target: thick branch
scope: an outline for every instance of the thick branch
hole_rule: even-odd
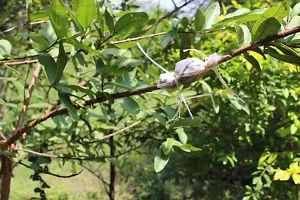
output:
[[[296,26],[298,27],[291,28],[270,36],[264,39],[253,44],[242,47],[232,52],[231,54],[223,56],[222,57],[219,62],[219,64],[220,64],[229,60],[250,50],[253,50],[258,47],[261,46],[268,44],[268,43],[277,39],[281,38],[300,32],[300,26]],[[36,126],[38,124],[46,120],[55,116],[62,115],[68,113],[67,109],[65,108],[61,108],[61,109],[49,112],[39,118],[36,119],[32,121],[26,126],[15,134],[7,141],[8,145],[12,144],[13,143],[19,139],[22,135],[24,133],[28,131],[32,128]],[[117,99],[125,97],[129,97],[135,95],[140,95],[149,92],[150,92],[161,89],[154,85],[148,87],[136,90],[128,91],[111,95],[112,99]],[[83,102],[81,105],[74,106],[77,110],[83,106],[88,106],[103,102],[107,100],[104,96],[103,96],[98,97],[98,98]]]

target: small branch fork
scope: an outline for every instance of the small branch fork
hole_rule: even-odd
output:
[[[165,15],[162,17],[157,21],[153,24],[152,24],[145,28],[145,31],[147,31],[154,27],[162,21],[167,18],[168,18],[178,11],[182,8],[194,1],[195,0],[189,0],[191,1],[187,1],[182,5],[178,7],[176,6],[175,5],[175,9],[170,12],[169,12]]]
[[[250,50],[253,50],[258,47],[261,46],[265,45],[277,39],[281,38],[300,32],[300,26],[298,26],[293,28],[282,31],[276,34],[270,36],[253,44],[245,46],[235,50],[231,54],[227,55],[221,57],[219,64],[225,62]],[[12,136],[7,140],[7,144],[9,145],[20,139],[23,133],[27,132],[38,124],[46,120],[55,116],[66,114],[68,113],[67,109],[65,108],[60,108],[60,109],[47,113],[38,118],[33,120],[27,125]],[[117,99],[125,97],[129,97],[135,95],[139,95],[161,89],[156,86],[158,85],[153,85],[144,88],[130,91],[126,91],[121,93],[116,93],[112,95],[112,99]],[[107,100],[104,96],[99,96],[97,98],[82,102],[80,105],[76,105],[75,107],[76,109],[80,109],[81,107],[95,105],[93,104],[101,103]]]

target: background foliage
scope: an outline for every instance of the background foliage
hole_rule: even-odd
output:
[[[240,102],[226,91],[213,72],[208,72],[199,80],[179,90],[187,99],[203,93],[214,95],[187,100],[195,119],[190,118],[183,108],[179,119],[173,118],[178,108],[178,90],[160,90],[114,100],[113,94],[146,87],[157,83],[161,71],[145,58],[136,45],[137,40],[152,58],[170,71],[174,71],[175,63],[187,57],[200,57],[195,52],[182,52],[189,47],[199,49],[207,55],[216,52],[220,55],[227,55],[240,47],[254,43],[274,34],[300,25],[300,4],[295,1],[250,1],[199,2],[182,2],[176,6],[188,4],[190,13],[174,12],[162,18],[164,10],[154,5],[152,9],[143,8],[143,3],[128,1],[115,2],[87,0],[64,1],[60,0],[30,0],[24,1],[1,1],[0,20],[0,116],[1,132],[8,138],[14,134],[34,70],[42,65],[43,69],[40,73],[30,100],[24,126],[35,119],[65,107],[67,112],[51,117],[35,126],[16,142],[17,149],[9,154],[16,164],[11,199],[31,198],[36,199],[106,199],[299,199],[300,168],[299,163],[300,110],[299,57],[300,32],[274,41],[222,63],[219,70],[230,86],[245,103]],[[82,102],[104,97],[107,101],[89,106],[79,106]],[[19,185],[32,184],[32,192],[26,193]],[[71,195],[88,182],[86,190]],[[71,175],[68,180],[52,177]],[[63,190],[65,181],[71,182]]]

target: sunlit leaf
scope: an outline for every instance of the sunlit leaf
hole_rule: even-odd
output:
[[[12,46],[9,41],[2,39],[0,39],[0,58],[4,58],[1,56],[8,55],[11,53]]]
[[[77,12],[77,17],[79,22],[84,29],[88,28],[93,20],[96,18],[97,12],[96,7],[95,0],[79,0],[79,2]]]
[[[278,7],[274,7],[270,8],[264,12],[261,16],[254,24],[252,28],[253,42],[257,41],[266,37],[273,34],[277,33],[280,29],[282,20],[287,14],[287,12],[284,7],[280,6],[276,6]]]
[[[66,11],[65,8],[60,1],[61,0],[52,0],[50,6],[50,10],[49,15],[50,21],[54,29],[56,34],[59,39],[64,37],[68,31],[68,16]]]
[[[197,10],[195,15],[194,28],[195,26],[195,31],[200,31],[205,23],[206,19],[204,14],[203,13],[200,8],[198,9]]]
[[[300,174],[293,174],[292,177],[295,184],[300,184]]]
[[[149,18],[147,14],[143,12],[135,13],[129,13],[122,16],[116,23],[114,27],[113,31],[115,35],[129,35],[136,32],[139,32],[147,25]]]
[[[172,138],[167,138],[167,139],[166,141],[162,143],[161,147],[162,151],[165,155],[168,155],[171,151],[173,149],[173,145],[174,139]]]
[[[243,25],[235,25],[235,27],[237,35],[237,41],[239,46],[243,46],[247,45],[251,43],[251,34],[247,26],[242,24]]]
[[[203,29],[207,29],[212,27],[213,24],[216,23],[218,16],[219,18],[220,12],[221,12],[219,3],[215,2],[216,3],[211,4],[206,10],[204,14],[205,16],[205,20],[206,20],[204,25],[203,28]]]
[[[275,174],[274,176],[274,180],[278,180],[285,181],[289,179],[290,177],[290,173],[286,171],[282,170],[279,169]]]
[[[187,134],[185,133],[183,128],[179,128],[175,130],[178,135],[179,139],[181,143],[186,144],[186,143],[188,139]]]
[[[300,14],[300,3],[297,3],[293,8],[291,12],[291,17],[294,17]]]
[[[160,149],[158,151],[157,155],[155,156],[154,163],[154,168],[155,172],[159,172],[163,170],[167,164],[169,160],[169,155],[164,155],[161,149],[161,146]]]

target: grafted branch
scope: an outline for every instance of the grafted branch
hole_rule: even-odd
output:
[[[229,60],[250,50],[254,50],[256,48],[260,46],[266,45],[272,41],[300,32],[300,26],[298,26],[293,28],[282,31],[276,34],[270,36],[253,44],[245,46],[235,50],[231,54],[223,56],[222,57],[219,62],[219,64],[220,64]],[[45,114],[38,118],[32,121],[31,122],[8,139],[7,144],[9,145],[13,143],[19,139],[22,135],[23,133],[27,132],[38,124],[50,118],[68,113],[67,109],[66,108],[62,108],[57,110],[56,110]],[[110,96],[114,99],[117,99],[125,97],[129,97],[135,95],[139,95],[157,90],[161,89],[156,86],[158,85],[153,85],[144,88],[120,93],[116,93]],[[90,106],[99,103],[101,103],[107,100],[107,98],[103,96],[102,96],[97,97],[97,98],[86,101],[85,101],[79,105],[74,106],[77,110],[84,106]]]

